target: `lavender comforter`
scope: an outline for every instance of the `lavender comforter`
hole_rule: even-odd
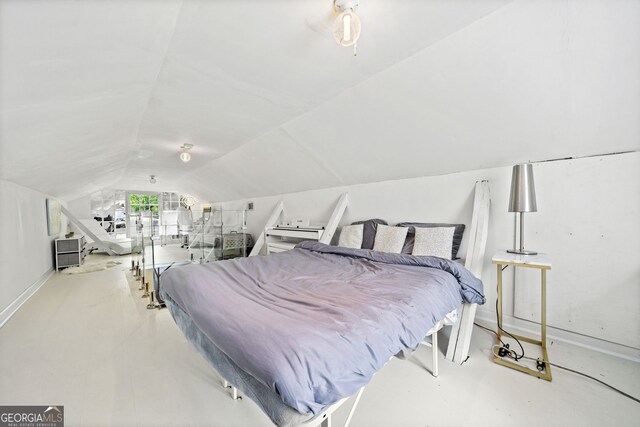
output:
[[[463,302],[484,303],[482,282],[457,263],[439,258],[384,253],[367,250],[341,248],[314,242],[304,242],[290,252],[171,269],[163,274],[163,291],[189,315],[200,330],[241,368],[271,389],[289,406],[301,413],[318,413],[331,404],[356,392],[394,355],[403,349],[416,347],[435,323]]]

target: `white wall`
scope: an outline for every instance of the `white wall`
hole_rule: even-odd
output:
[[[90,219],[93,217],[91,207],[91,195],[86,195],[86,196],[76,199],[69,201],[67,207],[70,212],[79,219]]]
[[[640,152],[632,154],[587,158],[556,163],[543,163],[536,166],[536,184],[540,188],[538,213],[526,216],[525,223],[529,248],[548,252],[554,264],[548,289],[548,325],[640,349]],[[539,290],[540,277],[528,269],[516,271],[516,287],[513,295],[514,315],[523,320],[539,320],[540,306]]]
[[[0,249],[0,325],[5,321],[7,316],[14,310],[40,286],[53,270],[55,265],[53,251],[54,240],[59,237],[63,237],[66,230],[66,220],[64,216],[60,236],[48,236],[46,212],[46,195],[4,180],[0,180]]]
[[[534,166],[539,212],[526,215],[526,246],[547,253],[552,257],[553,269],[549,274],[548,307],[548,323],[558,329],[595,338],[596,345],[611,342],[634,349],[640,349],[640,273],[639,268],[640,152],[617,155],[538,163]],[[313,222],[326,222],[340,194],[349,191],[351,202],[342,220],[342,224],[378,216],[392,223],[403,221],[470,223],[474,182],[485,179],[490,181],[492,196],[492,210],[483,277],[488,302],[479,309],[479,317],[495,320],[496,272],[489,259],[495,251],[512,247],[515,228],[515,215],[507,212],[511,167],[500,167],[432,177],[399,180],[311,191],[229,202],[218,204],[230,209],[243,207],[247,201],[254,201],[254,210],[248,213],[248,227],[254,238],[258,236],[267,218],[279,199],[285,201],[286,217],[307,217]],[[513,272],[505,276],[505,315],[514,316]],[[532,295],[521,294],[537,303],[539,297],[534,286]],[[460,254],[464,256],[466,248],[466,236]],[[531,280],[518,281],[518,286],[527,285]],[[525,303],[525,309],[533,310]]]

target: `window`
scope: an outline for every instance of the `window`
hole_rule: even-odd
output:
[[[171,192],[162,192],[162,210],[165,211],[172,210],[170,211],[178,210],[180,203],[181,196],[179,194]]]
[[[181,196],[177,193],[171,192],[163,192],[162,194],[160,218],[160,233],[163,243],[166,243],[170,239],[177,239],[179,235],[178,212],[180,205]]]
[[[126,234],[126,228],[125,191],[121,190],[104,190],[92,194],[90,197],[91,201],[91,214],[94,219],[98,221],[109,234],[119,237],[124,237]]]
[[[129,204],[129,222],[131,230],[136,228],[132,226],[136,224],[141,224],[143,228],[143,233],[145,236],[156,235],[158,234],[159,221],[159,200],[160,198],[158,194],[154,193],[130,193],[128,198]]]

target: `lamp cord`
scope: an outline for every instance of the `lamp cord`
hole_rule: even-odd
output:
[[[496,310],[496,315],[498,330],[509,336],[516,341],[520,348],[522,354],[518,355],[514,350],[509,350],[513,355],[514,360],[517,361],[520,359],[525,357],[525,352],[520,340],[506,330],[502,328],[500,317],[498,315],[498,300],[496,296],[495,308]],[[505,344],[496,332],[496,335],[505,348],[509,348],[508,344]],[[502,269],[503,272],[509,265],[505,265]],[[498,290],[496,284],[496,293]]]

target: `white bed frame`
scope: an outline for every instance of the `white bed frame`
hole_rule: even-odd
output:
[[[477,181],[475,185],[475,193],[471,226],[468,230],[469,239],[465,265],[476,277],[481,278],[486,245],[490,210],[490,191],[488,181]],[[467,359],[477,304],[463,303],[458,310],[458,320],[452,327],[446,358],[457,363],[462,364]],[[330,406],[315,418],[300,424],[300,427],[332,427],[332,414],[348,400],[354,396],[349,396]],[[432,337],[432,343],[424,341],[420,344],[431,346],[433,363],[432,368],[432,375],[438,377],[438,345],[437,335],[444,325],[444,321],[439,321],[426,335]],[[348,427],[365,387],[362,387],[356,394],[348,416],[343,426]],[[224,379],[224,387],[231,389],[232,398],[235,400],[239,398],[238,390]]]

